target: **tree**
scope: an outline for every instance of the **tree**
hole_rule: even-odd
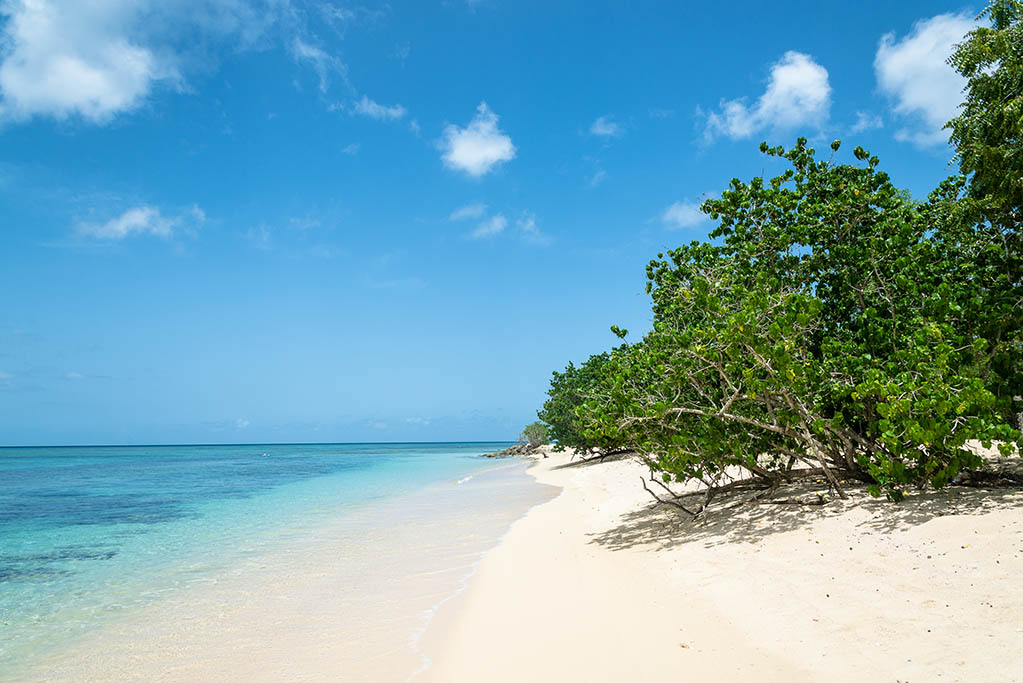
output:
[[[1023,204],[1023,0],[995,0],[978,17],[989,19],[992,26],[979,27],[970,32],[949,59],[949,64],[967,79],[966,98],[961,114],[945,125],[951,132],[951,142],[955,145],[962,174],[972,175],[970,191],[973,197],[987,201],[993,209],[1011,215],[1018,225]]]
[[[800,477],[824,477],[841,496],[845,480],[866,481],[873,493],[899,500],[908,486],[944,486],[962,470],[981,465],[966,441],[1009,441],[1019,436],[1006,422],[1006,375],[997,373],[993,342],[1009,331],[986,312],[1006,299],[975,257],[998,248],[998,230],[976,230],[959,202],[964,179],[950,179],[926,203],[914,202],[878,169],[879,160],[858,147],[853,153],[861,165],[819,162],[803,138],[791,149],[761,147],[766,154],[788,160],[792,168],[772,180],[734,181],[718,200],[707,201],[702,209],[720,224],[711,236],[717,243],[692,243],[661,255],[648,266],[648,289],[653,299],[654,329],[637,344],[617,350],[601,362],[575,415],[584,437],[611,436],[635,450],[666,481],[700,480],[709,494],[728,488],[772,489]]]
[[[969,80],[961,115],[947,123],[963,174],[946,179],[922,203],[894,185],[877,159],[859,147],[853,151],[857,164],[818,160],[802,137],[791,150],[761,144],[761,152],[789,161],[790,168],[773,179],[734,180],[719,199],[706,201],[701,209],[719,224],[706,243],[694,242],[659,255],[646,268],[654,327],[639,343],[627,345],[555,375],[542,417],[574,445],[610,444],[635,450],[661,482],[699,480],[705,487],[704,507],[722,489],[774,489],[801,477],[824,477],[840,496],[847,481],[864,481],[871,493],[899,500],[908,487],[943,487],[963,471],[984,465],[967,442],[998,443],[1002,454],[1023,443],[1019,398],[1023,393],[1023,263],[1020,228],[1023,217],[1023,0],[994,0],[981,15],[992,23],[969,33],[948,62]]]
[[[587,411],[586,402],[601,394],[600,387],[611,376],[608,367],[617,351],[592,355],[578,367],[570,362],[563,372],[553,372],[547,399],[537,416],[549,427],[550,437],[556,441],[555,450],[573,449],[587,453],[595,450],[605,455],[621,450],[623,446],[621,437],[613,423],[600,423]]]
[[[536,447],[547,444],[549,439],[547,426],[538,421],[534,421],[526,426],[520,435],[519,440],[520,443],[532,447]]]
[[[994,339],[992,371],[1002,382],[1002,394],[1009,394],[1008,401],[1023,395],[1023,370],[1020,366],[1023,358],[1023,253],[1020,230],[1023,219],[1023,3],[1019,0],[996,0],[988,5],[979,17],[988,19],[991,25],[972,30],[949,59],[949,64],[967,79],[966,98],[960,115],[947,123],[963,174],[970,175],[968,189],[972,202],[960,202],[962,206],[976,213],[975,231],[994,231],[1000,243],[976,253],[978,275],[991,283],[989,290],[1000,294],[997,301],[984,301],[988,322],[1004,329],[1004,334]],[[1016,402],[1016,425],[1023,430],[1023,407]]]

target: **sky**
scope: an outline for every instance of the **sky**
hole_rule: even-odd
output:
[[[0,445],[512,440],[541,406],[551,372],[616,345],[609,325],[625,326],[636,340],[651,326],[644,268],[657,252],[707,236],[714,226],[697,207],[738,179],[781,171],[757,150],[761,140],[789,146],[800,134],[820,149],[842,138],[841,162],[860,144],[878,156],[896,184],[920,198],[954,169],[942,124],[957,113],[963,82],[944,62],[982,7],[940,1],[637,3],[452,0],[359,4],[329,0],[0,0]]]

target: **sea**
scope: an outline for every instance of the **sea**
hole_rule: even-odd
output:
[[[509,443],[462,443],[279,444],[18,448],[0,448],[0,680],[410,680],[431,664],[416,646],[437,607],[463,589],[482,556],[526,510],[557,493],[528,476],[524,460],[481,458]]]

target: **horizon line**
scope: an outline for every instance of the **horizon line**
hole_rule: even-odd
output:
[[[347,442],[249,442],[227,443],[167,443],[163,444],[149,443],[127,444],[72,444],[0,445],[0,450],[7,449],[32,448],[134,448],[157,447],[192,447],[215,446],[300,446],[323,445],[391,445],[416,444],[474,444],[497,443],[514,443],[514,440],[489,440],[453,441],[448,440],[426,441],[369,441]]]

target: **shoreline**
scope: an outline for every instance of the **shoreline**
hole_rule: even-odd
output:
[[[571,464],[568,454],[551,454],[548,459],[536,458],[528,471],[539,483],[562,487],[558,497],[529,509],[485,555],[463,591],[437,609],[420,642],[432,664],[413,681],[647,680],[680,674],[724,680],[981,680],[1023,680],[1023,664],[1016,655],[1023,632],[1023,590],[1015,579],[1023,572],[1023,492],[1011,489],[949,489],[915,495],[896,505],[854,491],[849,499],[813,509],[766,505],[712,510],[696,523],[653,503],[638,481],[645,468],[632,460]]]
[[[422,616],[422,623],[414,632],[411,639],[411,646],[421,661],[420,666],[410,673],[405,680],[409,681],[418,680],[427,674],[433,663],[432,659],[423,647],[424,638],[431,630],[431,626],[439,614],[445,614],[450,603],[456,603],[469,587],[477,574],[480,566],[490,551],[499,546],[505,539],[517,520],[512,520],[493,544],[479,551],[475,561],[471,563],[469,571],[461,579],[457,588],[441,599],[427,610]],[[528,508],[519,519],[525,516],[534,507],[545,504],[541,502]],[[506,467],[515,467],[513,462],[512,464],[496,465],[494,469]],[[550,500],[554,500],[561,496],[561,491]],[[491,454],[484,454],[484,457],[496,457]],[[459,480],[458,484],[464,483]]]
[[[493,462],[461,478],[445,480],[371,504],[314,525],[296,527],[290,539],[221,572],[208,576],[162,600],[124,613],[28,664],[17,673],[29,680],[363,680],[404,681],[426,661],[415,644],[439,606],[463,589],[485,551],[495,545],[511,523],[546,495],[525,472],[526,462]]]

